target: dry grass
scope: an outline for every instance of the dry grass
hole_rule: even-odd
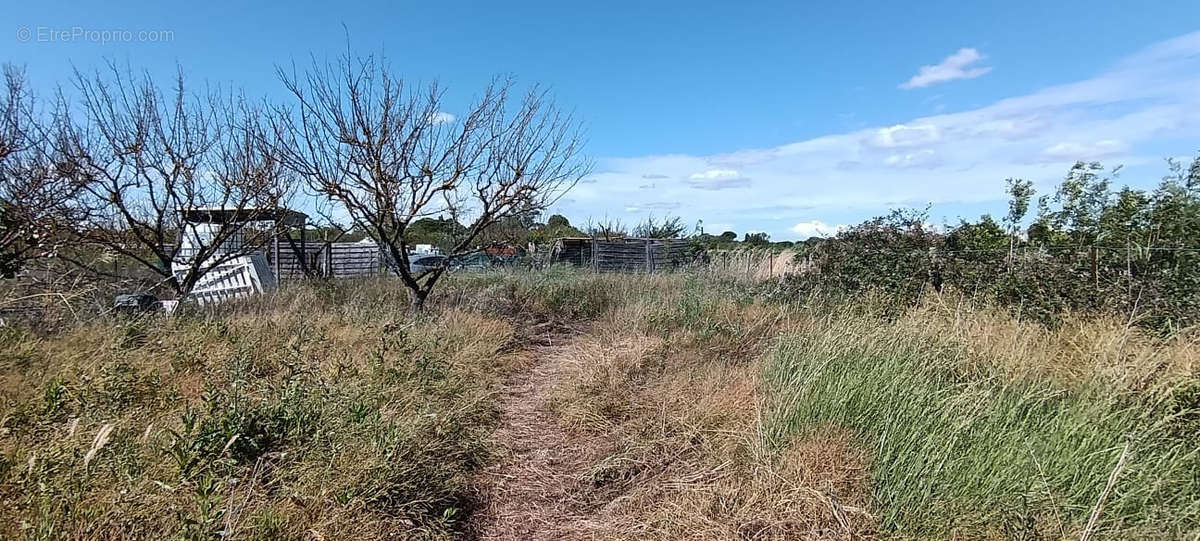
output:
[[[206,538],[212,535],[261,539],[374,539],[392,536],[448,537],[462,531],[474,503],[474,472],[490,458],[485,441],[495,418],[491,397],[506,371],[527,361],[520,353],[506,351],[514,337],[513,325],[496,317],[446,306],[419,319],[409,315],[398,285],[369,283],[357,287],[295,289],[209,314],[127,321],[100,319],[61,333],[42,337],[10,329],[0,348],[0,372],[4,376],[3,426],[0,437],[0,499],[5,502],[0,538]]]
[[[1098,384],[1115,390],[1140,391],[1196,377],[1200,372],[1200,332],[1186,332],[1163,338],[1111,315],[1068,315],[1054,328],[1012,317],[1006,310],[973,304],[952,295],[928,295],[917,309],[908,311],[894,324],[910,333],[956,344],[960,349],[959,358],[968,365],[961,368],[982,377],[992,376],[1032,381],[1053,381],[1061,385]]]
[[[900,537],[1078,537],[1093,514],[1096,537],[1186,537],[1195,533],[1197,481],[1185,475],[1196,462],[1200,399],[1196,335],[1155,336],[1114,318],[1074,317],[1051,329],[951,295],[929,295],[917,307],[898,307],[871,295],[838,300],[774,298],[751,280],[717,280],[703,274],[607,275],[557,272],[456,275],[444,287],[431,314],[411,317],[404,292],[392,282],[301,288],[212,313],[145,321],[98,320],[45,336],[6,328],[0,344],[0,381],[4,389],[0,428],[0,538],[227,537],[257,539],[507,536],[516,538],[753,539]],[[1126,462],[1114,471],[1125,433],[1135,433]],[[564,342],[554,329],[585,326],[587,331]]]
[[[699,266],[699,270],[710,277],[725,280],[756,282],[776,280],[790,274],[801,272],[805,269],[803,260],[796,260],[797,252],[790,250],[784,250],[777,252],[767,249],[749,249],[720,252],[714,252],[707,263]]]
[[[590,332],[576,341],[551,404],[567,425],[595,442],[583,476],[583,499],[591,514],[585,532],[598,538],[664,539],[729,539],[842,538],[870,531],[869,494],[864,455],[850,446],[847,437],[835,430],[799,441],[781,451],[769,449],[760,425],[761,395],[757,353],[763,351],[782,322],[779,307],[738,303],[728,298],[686,298],[691,294],[678,277],[674,288],[658,289],[649,299],[634,296],[595,323]]]
[[[828,301],[809,298],[804,306],[765,300],[756,293],[687,275],[625,278],[633,287],[586,274],[577,279],[611,291],[592,330],[574,344],[551,402],[562,423],[590,444],[579,497],[589,516],[577,534],[605,538],[835,538],[903,535],[981,538],[1078,535],[1112,466],[1108,448],[1121,442],[1120,431],[1137,417],[1153,423],[1156,415],[1196,416],[1185,401],[1176,415],[1155,411],[1197,379],[1195,338],[1155,336],[1117,319],[1076,317],[1053,328],[1018,320],[1004,311],[949,296],[929,296],[919,307],[899,309],[880,296]],[[821,398],[837,413],[797,424],[795,393],[811,385],[803,379],[779,380],[778,346],[804,336],[806,362],[883,359],[911,353],[913,364],[894,364],[898,383],[931,370],[952,387],[874,388],[871,362],[860,362]],[[1155,497],[1161,485],[1194,492],[1179,474],[1194,457],[1183,440],[1163,439],[1161,430],[1141,445],[1142,461],[1125,472],[1125,491]],[[1177,524],[1155,530],[1156,516],[1178,506],[1179,498],[1142,508],[1127,496],[1101,519],[1102,531],[1134,536],[1186,534]],[[980,478],[980,486],[965,491],[936,488],[938,476],[910,488],[898,483],[905,471],[919,471],[938,450],[976,454],[935,459],[959,464],[951,473]],[[899,412],[919,412],[911,404],[951,397],[946,415],[921,414],[950,424],[927,423]],[[866,426],[851,421],[855,406],[842,400],[871,400],[882,415]],[[880,437],[927,438],[909,450],[879,449]],[[1014,503],[948,520],[945,512],[995,501]],[[970,438],[955,436],[957,430],[985,431]],[[1023,439],[1010,431],[1019,426],[1029,427]]]

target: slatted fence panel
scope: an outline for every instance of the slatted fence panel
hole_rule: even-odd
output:
[[[347,278],[377,276],[383,267],[378,246],[364,243],[336,243],[330,245],[331,249],[330,259],[331,263],[328,275],[334,278]]]
[[[627,272],[648,271],[647,264],[647,247],[644,241],[628,239],[605,241],[593,240],[594,248],[593,266],[596,270],[605,271],[620,271]]]
[[[338,279],[376,276],[387,270],[381,262],[381,252],[376,245],[369,243],[309,243],[301,249],[298,243],[294,249],[285,242],[280,244],[276,261],[276,252],[273,247],[268,249],[268,255],[271,259],[271,266],[280,280],[305,279],[300,257],[304,257],[308,268],[314,276]]]
[[[650,245],[651,269],[658,271],[675,269],[687,263],[690,256],[689,241],[682,239],[665,239],[667,240],[651,241]]]
[[[276,251],[271,247],[267,251],[272,270],[276,272],[277,277],[280,281],[306,278],[299,257],[305,257],[309,269],[319,276],[323,257],[324,243],[310,243],[305,245],[302,253],[300,243],[296,243],[295,250],[285,242],[280,243],[278,250],[278,262],[274,261]]]

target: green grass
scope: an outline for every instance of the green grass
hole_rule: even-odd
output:
[[[810,327],[782,336],[768,360],[764,375],[776,398],[773,435],[779,441],[831,427],[847,428],[871,452],[875,502],[882,530],[903,536],[944,537],[953,534],[983,537],[1075,536],[1082,529],[1122,451],[1126,438],[1131,438],[1131,457],[1103,511],[1103,527],[1111,537],[1192,538],[1200,531],[1200,450],[1195,432],[1179,431],[1180,412],[1165,406],[1163,393],[1121,393],[1085,382],[1071,386],[963,376],[960,348],[897,323],[876,318],[829,316]]]

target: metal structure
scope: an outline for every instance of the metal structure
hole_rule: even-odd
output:
[[[566,237],[557,240],[551,250],[550,262],[592,268],[598,271],[650,272],[677,268],[692,260],[693,256],[689,241],[685,239],[623,238],[606,239],[586,237]]]
[[[236,224],[238,231],[220,243],[210,257],[220,257],[239,254],[206,270],[188,295],[200,306],[272,290],[277,286],[277,278],[263,253],[256,250],[245,253],[243,229],[254,223],[269,224],[274,232],[299,227],[301,234],[301,246],[304,242],[304,227],[308,217],[304,214],[290,209],[254,209],[193,208],[180,210],[182,222],[181,243],[171,269],[181,280],[193,266],[196,258],[201,251],[212,246],[223,228]],[[279,243],[276,237],[275,248],[278,256]]]

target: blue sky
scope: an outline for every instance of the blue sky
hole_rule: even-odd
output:
[[[767,231],[776,239],[800,238],[879,214],[897,205],[932,206],[932,222],[1003,212],[1003,180],[1022,176],[1049,190],[1076,158],[1126,165],[1123,182],[1151,187],[1164,172],[1163,157],[1194,155],[1200,144],[1200,1],[1148,2],[855,2],[577,2],[443,2],[315,3],[24,2],[7,6],[0,60],[25,65],[35,84],[46,92],[67,79],[72,65],[91,70],[108,57],[168,77],[179,64],[191,80],[238,85],[254,96],[282,97],[274,66],[338,53],[346,47],[344,25],[356,51],[386,52],[395,71],[418,81],[438,80],[449,89],[447,108],[462,107],[495,74],[514,74],[520,82],[549,85],[557,101],[585,121],[596,172],[555,207],[575,221],[606,216],[633,223],[647,216],[679,215],[690,223],[703,218],[706,230]],[[101,44],[83,39],[39,41],[46,31],[75,29],[171,32],[169,41]]]

